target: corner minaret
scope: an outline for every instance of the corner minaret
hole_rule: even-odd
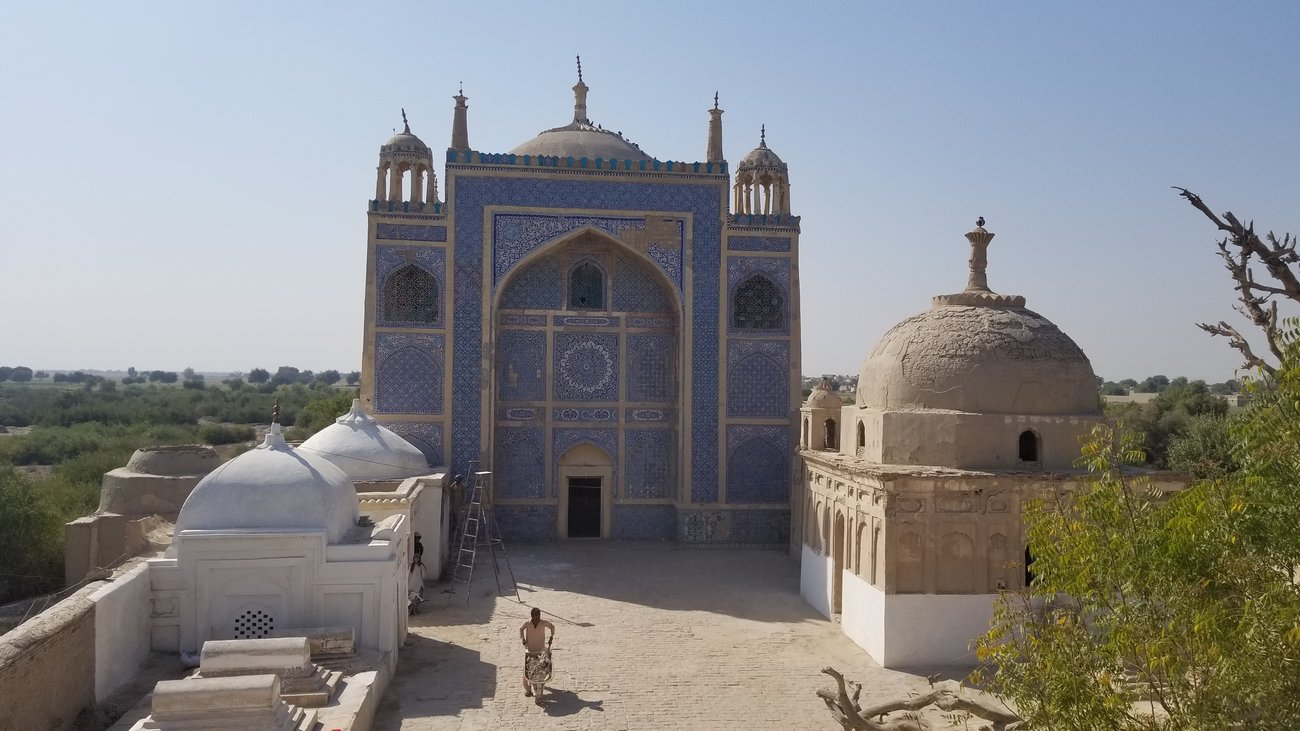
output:
[[[459,89],[457,95],[452,98],[457,102],[454,110],[453,127],[451,145],[452,150],[460,152],[469,151],[467,120],[467,107],[462,85]]]
[[[708,135],[707,155],[706,162],[720,162],[724,161],[722,137],[722,122],[721,117],[724,111],[719,108],[718,92],[715,92],[713,109],[709,110],[710,117]]]

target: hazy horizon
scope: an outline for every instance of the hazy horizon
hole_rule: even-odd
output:
[[[720,91],[726,156],[734,164],[757,144],[759,127],[790,168],[793,210],[801,217],[803,372],[852,374],[887,329],[965,283],[967,247],[962,236],[982,214],[997,237],[989,250],[989,282],[996,291],[1020,294],[1077,342],[1108,381],[1162,374],[1222,382],[1241,361],[1224,340],[1200,333],[1195,322],[1221,320],[1252,329],[1232,308],[1235,292],[1216,255],[1217,232],[1169,186],[1187,186],[1217,211],[1231,210],[1266,230],[1300,232],[1300,45],[1300,3],[852,4],[791,9],[782,3],[468,5],[434,11],[419,3],[332,4],[28,4],[12,7],[0,32],[0,83],[9,113],[0,117],[0,260],[9,276],[0,292],[0,364],[50,369],[246,372],[251,368],[360,369],[368,201],[379,147],[401,123],[402,107],[438,160],[449,138],[454,93],[463,80],[473,149],[500,153],[571,117],[574,54],[582,54],[591,117],[663,160],[701,160],[714,91]]]

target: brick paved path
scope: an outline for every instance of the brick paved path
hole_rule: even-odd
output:
[[[798,565],[784,554],[765,551],[682,549],[662,544],[590,542],[511,545],[511,558],[525,604],[496,596],[490,562],[480,562],[469,608],[464,608],[464,593],[453,598],[432,587],[422,613],[412,618],[411,634],[375,721],[378,730],[494,729],[839,729],[813,691],[830,683],[819,671],[828,664],[865,683],[864,698],[882,699],[928,689],[925,678],[881,669],[831,623],[818,616],[798,595]],[[547,687],[545,707],[538,707],[521,692],[522,650],[517,634],[531,604],[540,607],[557,628],[553,687]]]

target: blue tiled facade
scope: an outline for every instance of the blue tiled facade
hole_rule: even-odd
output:
[[[787,539],[792,465],[791,441],[799,352],[793,321],[798,218],[745,223],[747,231],[728,238],[730,181],[725,165],[647,162],[526,160],[514,156],[449,153],[446,204],[412,207],[385,202],[372,204],[372,264],[363,393],[373,413],[453,473],[464,473],[472,460],[493,471],[499,524],[509,540],[555,539],[564,502],[559,463],[568,450],[587,443],[604,454],[609,524],[601,532],[615,539],[774,544]],[[409,322],[384,319],[387,278],[408,265],[424,270],[437,286],[438,315],[430,321]],[[731,324],[731,301],[739,284],[756,275],[768,279],[784,297],[778,328],[737,331]],[[591,290],[568,279],[575,260],[594,263],[604,276],[598,304],[569,296]]]
[[[442,398],[443,392],[444,337],[439,334],[396,332],[382,332],[377,335],[375,366],[377,387],[375,391],[374,406],[375,413],[441,414],[443,410]]]

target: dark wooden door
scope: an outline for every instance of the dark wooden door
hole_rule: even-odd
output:
[[[570,477],[568,481],[568,538],[599,538],[601,534],[601,477]]]

